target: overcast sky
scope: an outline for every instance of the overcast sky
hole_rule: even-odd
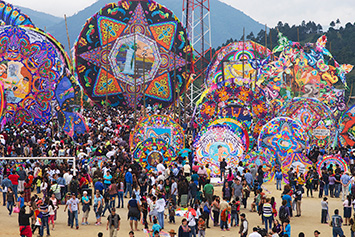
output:
[[[231,5],[245,13],[261,23],[274,27],[279,21],[287,22],[290,24],[300,24],[304,20],[308,21],[310,20],[327,27],[331,21],[339,18],[343,26],[348,22],[355,23],[355,0],[220,0]],[[97,0],[7,0],[13,4],[30,8],[34,10],[41,11],[62,17],[66,13],[68,17],[81,10],[95,2]],[[183,0],[175,0],[179,2]]]

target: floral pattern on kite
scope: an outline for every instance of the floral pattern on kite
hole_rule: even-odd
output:
[[[201,164],[209,164],[213,175],[215,176],[220,174],[219,164],[224,158],[228,165],[234,167],[238,162],[240,157],[242,157],[245,151],[245,147],[242,141],[234,130],[230,126],[224,125],[214,125],[209,127],[205,130],[200,132],[200,134],[196,138],[194,143],[195,151],[195,160]]]
[[[317,164],[316,162],[317,171],[320,176],[322,175],[322,170],[326,169],[327,171],[331,166],[334,174],[337,164],[342,172],[343,170],[344,172],[344,173],[349,171],[349,167],[346,161],[340,156],[325,155],[322,159],[318,160]]]
[[[346,146],[348,145],[352,147],[355,145],[355,105],[354,105],[345,112],[342,117],[340,122],[339,129],[339,140],[342,146]]]
[[[54,96],[55,85],[57,84],[58,80],[63,73],[65,65],[65,61],[61,54],[53,43],[47,38],[45,34],[35,29],[19,26],[0,26],[0,42],[2,42],[0,48],[0,79],[4,84],[7,103],[6,122],[13,123],[17,126],[21,126],[25,124],[42,124],[47,122],[51,119],[52,111],[51,102]]]
[[[95,102],[100,105],[104,103],[108,96],[108,103],[112,106],[128,106],[133,108],[137,104],[142,103],[144,92],[147,104],[168,107],[176,97],[174,93],[181,94],[189,80],[192,68],[192,49],[185,30],[176,16],[168,9],[153,1],[132,1],[122,0],[118,4],[114,3],[108,4],[86,22],[75,45],[75,65],[79,80],[87,95]]]
[[[310,140],[310,145],[315,145],[319,147],[323,147],[327,148],[328,146],[332,145],[335,138],[336,132],[336,123],[333,117],[332,112],[326,105],[317,99],[311,98],[295,98],[290,101],[287,101],[286,105],[279,111],[278,116],[281,117],[288,117],[299,122],[303,127],[305,131],[309,136]]]
[[[270,155],[275,157],[276,164],[281,165],[288,155],[294,153],[301,152],[305,149],[309,149],[309,139],[307,134],[305,130],[299,122],[290,118],[286,117],[277,117],[272,120],[262,127],[258,140],[258,149],[266,154]]]
[[[19,25],[34,26],[32,22],[29,17],[25,14],[21,12],[21,10],[14,6],[10,4],[3,1],[0,1],[0,25],[11,25],[15,26]]]
[[[173,147],[176,153],[185,147],[185,141],[183,128],[171,118],[165,115],[151,115],[153,116],[148,116],[142,119],[136,126],[134,130],[130,135],[130,146],[133,150],[140,143],[150,138],[155,138],[164,140],[169,146]]]
[[[156,170],[156,166],[160,163],[162,163],[168,166],[175,160],[175,152],[174,148],[170,146],[165,140],[157,138],[148,138],[148,139],[138,144],[136,148],[133,153],[133,157],[135,161],[139,163],[143,168],[149,171]]]
[[[248,132],[251,143],[258,137],[261,126],[265,124],[268,120],[267,115],[268,108],[267,110],[266,98],[263,91],[258,87],[256,86],[254,90],[248,86],[237,86],[234,82],[229,80],[217,84],[206,90],[197,103],[197,107],[198,113],[196,117],[196,121],[201,127],[205,127],[211,121],[218,118],[232,118],[241,123]]]

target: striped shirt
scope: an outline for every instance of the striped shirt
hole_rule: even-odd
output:
[[[263,204],[263,216],[266,217],[271,217],[272,215],[272,207],[270,203],[267,203]]]

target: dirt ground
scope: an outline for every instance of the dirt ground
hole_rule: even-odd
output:
[[[307,237],[314,236],[313,233],[316,229],[320,231],[322,236],[332,236],[331,228],[329,225],[320,223],[321,206],[320,204],[321,200],[318,197],[318,191],[313,195],[318,198],[309,198],[304,197],[302,201],[302,217],[291,217],[291,229],[292,237],[297,237],[299,232],[304,232]],[[106,230],[106,224],[107,212],[106,214],[106,218],[103,218],[104,224],[100,226],[95,226],[95,217],[92,208],[89,217],[89,221],[90,225],[86,226],[81,226],[81,213],[79,217],[80,226],[79,230],[73,229],[67,226],[67,216],[66,212],[63,212],[65,206],[60,206],[58,213],[58,217],[56,222],[54,231],[51,230],[51,236],[57,237],[62,236],[88,237],[91,236],[95,237],[99,232],[103,232],[104,236],[109,236],[109,234]],[[16,214],[9,216],[5,206],[4,208],[1,202],[0,211],[0,236],[19,236],[18,219]],[[223,237],[234,237],[239,236],[237,233],[240,227],[232,227],[230,231],[226,231],[222,232],[218,227],[212,227],[206,231],[206,236],[213,236],[215,235]],[[118,236],[127,236],[130,229],[129,223],[127,220],[127,208],[123,209],[119,209],[118,212],[121,217],[121,227]],[[250,233],[253,226],[262,226],[260,217],[255,213],[249,212],[250,206],[248,203],[248,208],[246,209],[241,208],[241,212],[245,212],[250,225],[249,232]],[[281,191],[277,191],[274,184],[270,182],[270,184],[265,185],[267,196],[270,197],[274,196],[276,199],[278,209],[281,202]],[[343,211],[341,199],[329,199],[330,214],[332,214],[337,207],[340,211],[341,215],[343,215]],[[182,218],[177,216],[176,221],[178,222],[174,225],[166,223],[165,226],[165,231],[173,229],[177,232],[180,223]],[[134,233],[136,237],[148,236],[142,231],[142,225],[139,224],[140,231]],[[345,236],[350,236],[350,226],[344,226],[343,228]],[[217,194],[221,194],[221,187],[216,187]],[[129,200],[125,199],[125,206]],[[249,197],[249,202],[252,200]],[[37,229],[35,237],[37,236]]]

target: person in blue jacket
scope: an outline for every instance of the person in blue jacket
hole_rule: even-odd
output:
[[[127,193],[129,192],[131,198],[132,196],[132,183],[133,183],[132,170],[133,169],[129,168],[125,175],[126,189],[124,197],[127,198]]]

